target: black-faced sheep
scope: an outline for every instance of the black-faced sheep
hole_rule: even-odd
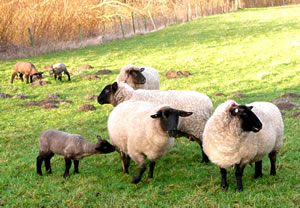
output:
[[[40,136],[40,149],[39,154],[37,158],[37,173],[42,176],[42,169],[41,169],[43,161],[45,162],[46,172],[52,173],[50,161],[52,157],[56,154],[63,155],[65,160],[65,164],[66,166],[64,175],[65,179],[69,174],[69,170],[71,166],[73,159],[74,163],[74,173],[78,173],[79,160],[85,157],[95,154],[103,154],[112,152],[116,149],[107,141],[98,136],[98,143],[90,143],[83,139],[80,135],[76,134],[71,134],[64,132],[56,130],[45,130]]]
[[[38,72],[33,64],[28,62],[18,62],[15,66],[14,71],[11,78],[11,83],[13,83],[15,76],[19,73],[20,78],[22,82],[24,81],[23,76],[24,74],[25,76],[27,85],[29,82],[29,78],[31,84],[33,80],[33,77],[35,77],[39,79],[42,79],[42,76],[43,72]]]
[[[158,73],[154,68],[146,66],[125,65],[121,70],[116,80],[119,83],[124,81],[125,82],[134,89],[142,89],[155,90],[159,90],[160,88],[160,77]]]
[[[243,186],[242,181],[243,171],[246,165],[255,161],[255,173],[254,178],[262,177],[262,160],[264,156],[269,155],[271,166],[270,175],[276,175],[276,157],[279,151],[283,141],[283,135],[284,129],[282,117],[280,111],[274,104],[266,102],[256,102],[245,105],[238,105],[234,100],[229,100],[218,106],[213,114],[206,124],[203,135],[203,147],[205,152],[213,163],[217,164],[220,168],[222,179],[221,186],[226,190],[228,186],[226,177],[227,173],[226,169],[234,165],[236,169],[237,191],[243,191]]]
[[[134,160],[138,165],[140,169],[139,174],[132,177],[132,183],[136,184],[141,180],[142,176],[146,169],[144,158],[147,157],[150,161],[150,169],[148,177],[153,179],[153,173],[156,161],[165,155],[173,147],[174,141],[174,137],[176,136],[178,129],[177,129],[179,117],[188,117],[193,113],[180,110],[174,109],[166,105],[157,105],[152,103],[139,101],[127,101],[114,108],[109,117],[108,122],[108,131],[112,143],[120,153],[122,162],[123,171],[127,174],[130,161],[130,158]]]
[[[70,75],[66,68],[65,64],[61,63],[57,63],[57,64],[52,65],[50,70],[49,71],[49,72],[51,76],[54,75],[55,80],[56,80],[58,76],[58,80],[62,81],[62,73],[66,74],[68,77],[68,81],[71,81]]]
[[[185,136],[192,140],[195,140],[201,147],[202,143],[202,135],[204,128],[206,122],[212,113],[213,105],[209,97],[201,93],[194,91],[178,91],[172,90],[168,91],[150,90],[134,90],[128,85],[124,83],[118,83],[116,82],[106,86],[102,91],[98,97],[98,104],[112,104],[114,107],[121,103],[128,100],[133,101],[146,101],[151,102],[157,104],[166,104],[176,109],[181,109],[187,111],[193,112],[193,115],[185,118],[180,118],[178,128],[179,132],[179,136]],[[208,159],[202,150],[202,162],[208,162]]]

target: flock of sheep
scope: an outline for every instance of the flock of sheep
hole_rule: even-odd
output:
[[[64,177],[68,177],[72,159],[74,161],[75,173],[78,172],[79,159],[97,153],[101,154],[116,151],[120,153],[123,171],[127,174],[131,158],[139,167],[139,173],[132,177],[132,183],[137,184],[141,179],[146,169],[145,157],[150,160],[148,178],[152,178],[156,162],[173,148],[175,138],[183,136],[198,143],[202,150],[202,161],[206,163],[210,161],[220,167],[221,178],[221,188],[228,189],[226,169],[235,166],[237,186],[237,191],[243,191],[242,177],[244,169],[247,164],[255,163],[255,171],[254,178],[262,177],[262,159],[268,154],[271,164],[270,175],[276,175],[276,159],[283,141],[284,126],[280,111],[274,104],[267,102],[256,102],[245,105],[241,105],[232,100],[228,100],[218,106],[212,114],[213,104],[207,95],[194,91],[178,91],[174,90],[160,91],[160,78],[158,73],[154,68],[131,65],[126,65],[121,70],[115,82],[104,87],[98,98],[98,104],[110,104],[115,107],[108,118],[108,132],[112,144],[98,136],[98,143],[90,143],[84,140],[80,135],[67,133],[55,130],[47,130],[40,135],[40,151],[37,160],[37,173],[42,175],[41,167],[44,160],[47,172],[51,173],[50,159],[55,153],[65,156],[66,167]],[[22,63],[16,65],[11,82],[16,74],[25,74],[26,79],[39,75],[34,66]],[[62,71],[69,75],[64,64],[52,65],[52,74],[61,78]]]

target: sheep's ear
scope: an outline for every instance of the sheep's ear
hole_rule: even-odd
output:
[[[253,109],[253,106],[248,106],[250,110]]]
[[[162,117],[162,113],[163,112],[159,111],[155,114],[151,115],[151,118],[157,118]]]
[[[115,93],[117,91],[118,87],[118,83],[116,82],[115,81],[112,85],[112,89]]]
[[[140,67],[140,72],[142,72],[146,69],[142,67],[141,69]]]
[[[179,114],[181,117],[187,117],[193,114],[193,112],[180,111]]]
[[[99,135],[97,135],[98,142],[99,144],[102,140],[103,141],[101,136]]]

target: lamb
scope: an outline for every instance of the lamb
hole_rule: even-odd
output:
[[[35,77],[39,79],[42,79],[42,76],[43,72],[38,72],[36,68],[32,63],[26,62],[18,62],[15,66],[14,71],[11,78],[11,84],[12,84],[15,78],[18,74],[19,73],[20,78],[23,83],[24,79],[23,81],[23,75],[25,75],[27,85],[29,82],[29,77],[30,79],[30,83],[34,82],[33,81],[33,77]]]
[[[158,73],[154,68],[147,66],[141,66],[141,67],[133,65],[125,65],[121,70],[116,80],[119,83],[123,81],[125,82],[134,89],[142,89],[155,90],[159,90],[160,88],[160,77]]]
[[[62,81],[62,72],[68,76],[68,81],[71,81],[70,75],[66,68],[65,64],[61,63],[57,63],[57,64],[52,65],[50,70],[49,71],[49,72],[52,77],[53,74],[56,81],[58,75],[58,80]]]
[[[162,157],[170,151],[174,144],[174,137],[176,136],[178,129],[177,129],[179,117],[188,117],[193,113],[180,110],[174,109],[167,105],[159,105],[147,102],[139,101],[126,101],[126,102],[119,104],[111,113],[108,120],[108,130],[111,141],[121,156],[122,167],[124,172],[127,173],[131,158],[137,163],[140,169],[138,175],[132,177],[132,183],[136,184],[141,180],[142,176],[146,169],[145,158],[146,156],[150,161],[150,169],[148,178],[153,178],[153,173],[156,161]]]
[[[221,177],[222,175],[221,187],[227,190],[228,186],[226,177],[227,173],[226,169],[234,165],[236,169],[237,191],[243,191],[243,186],[242,181],[243,171],[246,165],[255,161],[255,173],[254,178],[262,177],[262,160],[264,156],[268,155],[271,163],[270,175],[276,175],[276,157],[280,150],[283,140],[284,127],[282,117],[280,111],[274,104],[267,102],[256,102],[245,105],[238,105],[234,100],[229,100],[218,106],[213,114],[206,124],[203,135],[203,149],[211,161],[220,167]]]
[[[201,93],[194,91],[175,91],[143,90],[141,89],[137,90],[133,90],[130,86],[125,83],[121,83],[113,82],[115,83],[106,86],[102,91],[98,97],[98,103],[102,105],[103,104],[111,104],[115,106],[127,100],[136,101],[146,101],[151,102],[157,104],[167,104],[176,109],[181,109],[187,111],[194,112],[192,116],[185,118],[180,118],[179,123],[179,136],[185,136],[191,140],[196,141],[202,149],[202,135],[204,128],[206,122],[212,113],[213,105],[209,97]],[[202,150],[202,162],[208,162],[209,160]]]
[[[69,170],[72,164],[71,159],[74,163],[74,173],[79,173],[78,168],[79,164],[79,160],[85,157],[95,154],[103,154],[112,152],[116,149],[107,141],[102,139],[101,136],[97,136],[98,138],[98,143],[90,143],[83,139],[83,137],[77,134],[72,134],[56,130],[45,130],[40,136],[40,149],[39,154],[37,158],[37,173],[42,176],[42,172],[41,167],[44,160],[45,162],[46,172],[52,173],[50,162],[51,158],[56,154],[63,155],[65,159],[65,164],[66,166],[64,174],[64,178],[69,177]]]

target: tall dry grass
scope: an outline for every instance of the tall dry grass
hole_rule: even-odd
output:
[[[131,35],[135,32],[138,33],[143,33],[155,30],[173,23],[186,21],[203,16],[232,11],[240,7],[271,6],[293,3],[299,3],[300,0],[196,0],[141,0],[139,1],[133,0],[48,0],[0,0],[0,59],[19,56],[34,55],[39,53],[62,49],[70,47],[82,46],[90,44],[96,44],[109,39],[114,39]],[[28,30],[30,28],[33,38],[35,49],[31,48],[32,44]],[[28,48],[25,52],[21,55],[20,50]],[[93,41],[81,41],[89,39]]]

